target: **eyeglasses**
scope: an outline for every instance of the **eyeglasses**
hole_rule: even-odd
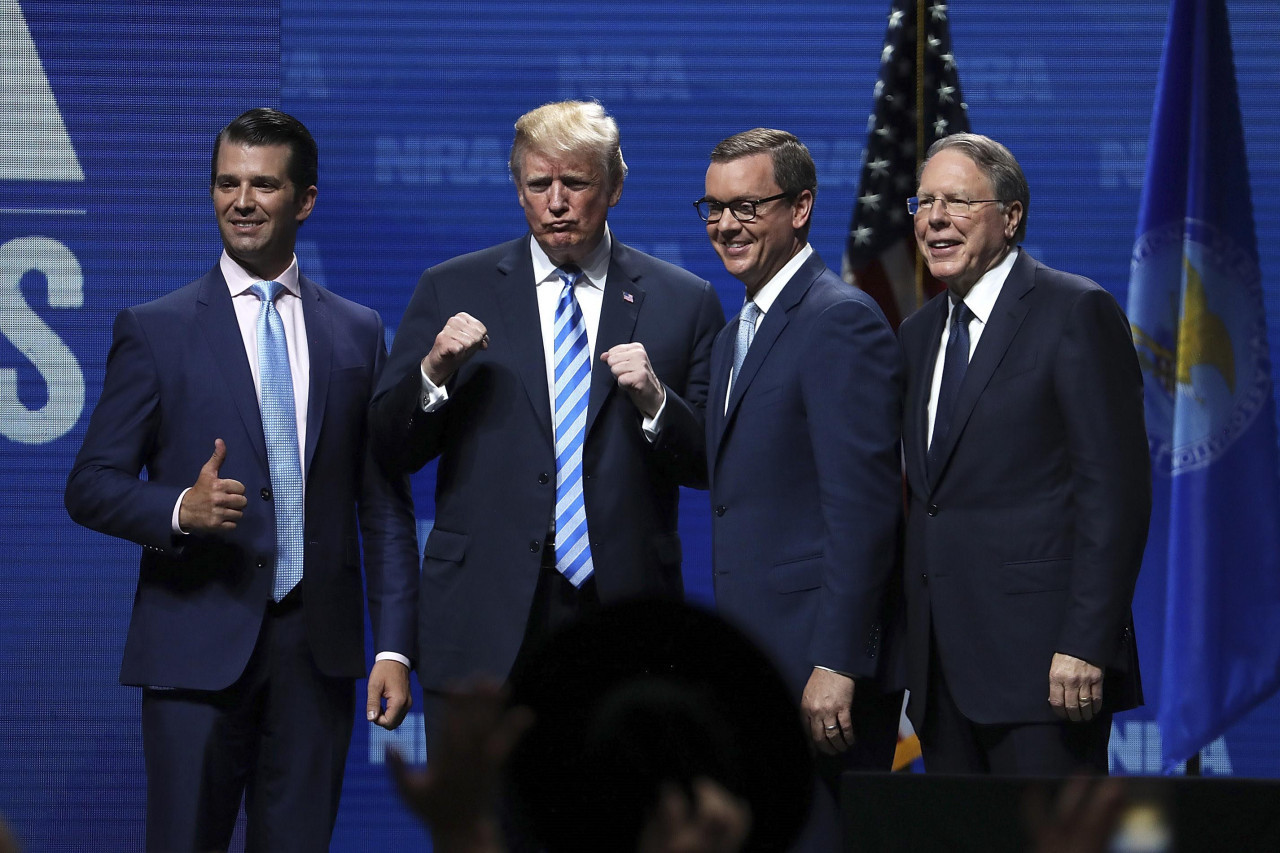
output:
[[[954,218],[968,219],[973,215],[975,206],[987,203],[998,203],[1003,204],[1005,200],[997,199],[976,200],[960,199],[949,199],[942,197],[927,197],[909,197],[906,202],[908,211],[912,216],[931,213],[935,204],[939,204],[942,210]]]
[[[756,218],[758,205],[776,200],[794,197],[797,193],[784,193],[753,200],[741,200],[725,203],[706,198],[701,199],[693,203],[703,221],[710,223],[719,222],[725,209],[729,210],[735,219],[740,222],[751,222]]]

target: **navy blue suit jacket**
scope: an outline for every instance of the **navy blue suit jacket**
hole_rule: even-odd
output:
[[[252,653],[271,592],[275,548],[275,521],[261,416],[250,367],[227,285],[217,266],[207,275],[157,300],[121,311],[116,318],[103,391],[67,482],[65,498],[70,516],[84,526],[143,545],[140,572],[121,672],[122,683],[208,690],[226,688],[240,676]],[[408,478],[386,476],[367,454],[367,406],[386,355],[381,320],[374,311],[347,301],[302,277],[300,287],[310,356],[310,383],[305,453],[305,558],[302,591],[309,644],[319,670],[330,676],[358,677],[366,673],[360,546],[363,537],[369,608],[377,650],[413,655],[415,641],[416,543]],[[182,490],[192,485],[213,451],[215,438],[223,438],[228,452],[219,476],[244,483],[249,504],[234,531],[176,538],[171,531],[171,514]]]
[[[815,665],[859,677],[877,677],[889,689],[900,676],[886,659],[895,625],[898,544],[901,531],[902,492],[898,434],[902,381],[900,357],[894,336],[882,312],[870,297],[842,281],[815,253],[788,282],[760,324],[724,410],[738,322],[730,322],[715,340],[707,427],[717,608],[758,640],[777,663],[798,699]]]
[[[377,452],[398,470],[416,470],[437,456],[435,524],[426,542],[422,574],[419,679],[429,689],[478,672],[505,679],[521,645],[538,577],[542,551],[554,511],[556,474],[552,418],[528,235],[516,240],[445,262],[424,272],[405,312],[372,410]],[[585,501],[598,593],[604,603],[634,596],[682,594],[681,551],[677,528],[678,486],[706,486],[703,423],[712,339],[723,324],[723,310],[710,284],[674,266],[626,247],[615,238],[595,344],[583,460]],[[420,411],[420,362],[451,315],[466,311],[486,326],[491,341],[447,381],[448,401],[434,413]],[[668,395],[660,439],[651,446],[641,430],[642,416],[598,356],[613,345],[641,341]]]
[[[1031,723],[1057,720],[1048,703],[1050,663],[1057,651],[1105,668],[1103,708],[1112,712],[1140,705],[1142,697],[1130,607],[1145,544],[1151,503],[1150,467],[1143,411],[1142,378],[1126,319],[1112,296],[1090,280],[1048,268],[1022,252],[1006,280],[966,371],[938,469],[931,478],[926,467],[929,388],[948,307],[942,294],[903,322],[899,333],[909,375],[902,433],[910,493],[905,580],[908,603],[910,716],[917,728],[922,723],[927,695],[930,631],[951,693],[962,714],[977,723]]]

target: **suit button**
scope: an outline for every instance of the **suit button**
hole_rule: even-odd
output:
[[[722,517],[726,513],[727,509],[724,505],[717,505],[714,510],[717,517]]]
[[[530,551],[535,553],[541,550],[543,544],[538,540],[532,540],[530,543]]]
[[[939,509],[936,504],[932,504],[927,507],[927,515],[930,517],[935,517],[938,513]]]
[[[538,475],[538,484],[547,484],[550,478],[548,473],[544,472]]]
[[[257,568],[262,569],[266,567],[267,563],[265,559],[259,559],[257,562]]]
[[[927,573],[922,573],[921,577],[922,579],[922,583],[927,586],[928,581],[928,577]]]
[[[265,487],[260,490],[260,495],[261,499],[265,501],[269,501],[272,499],[273,495],[272,489],[268,487]]]

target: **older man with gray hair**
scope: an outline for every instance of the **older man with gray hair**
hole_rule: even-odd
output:
[[[908,708],[930,772],[1023,775],[1106,774],[1112,714],[1143,703],[1131,608],[1151,507],[1151,485],[1140,372],[1127,321],[1112,295],[1090,280],[1046,267],[1020,248],[1031,194],[1021,167],[1008,148],[983,135],[957,134],[934,142],[919,174],[917,195],[906,201],[920,251],[931,272],[949,288],[902,323],[899,334],[907,366],[907,391],[902,432],[909,493],[905,585],[908,608]]]

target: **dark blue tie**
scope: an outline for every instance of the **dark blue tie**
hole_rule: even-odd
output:
[[[950,430],[957,395],[967,369],[970,351],[969,323],[975,316],[961,299],[951,294],[952,306],[950,328],[946,349],[942,376],[937,401],[932,439],[929,446],[928,463],[931,475],[936,473],[940,453]]]
[[[279,282],[257,282],[250,288],[259,296],[261,303],[257,324],[257,338],[261,393],[261,410],[270,474],[272,498],[276,523],[276,558],[272,597],[279,602],[301,579],[303,572],[304,515],[303,488],[293,385],[283,323],[273,301],[283,287]]]

